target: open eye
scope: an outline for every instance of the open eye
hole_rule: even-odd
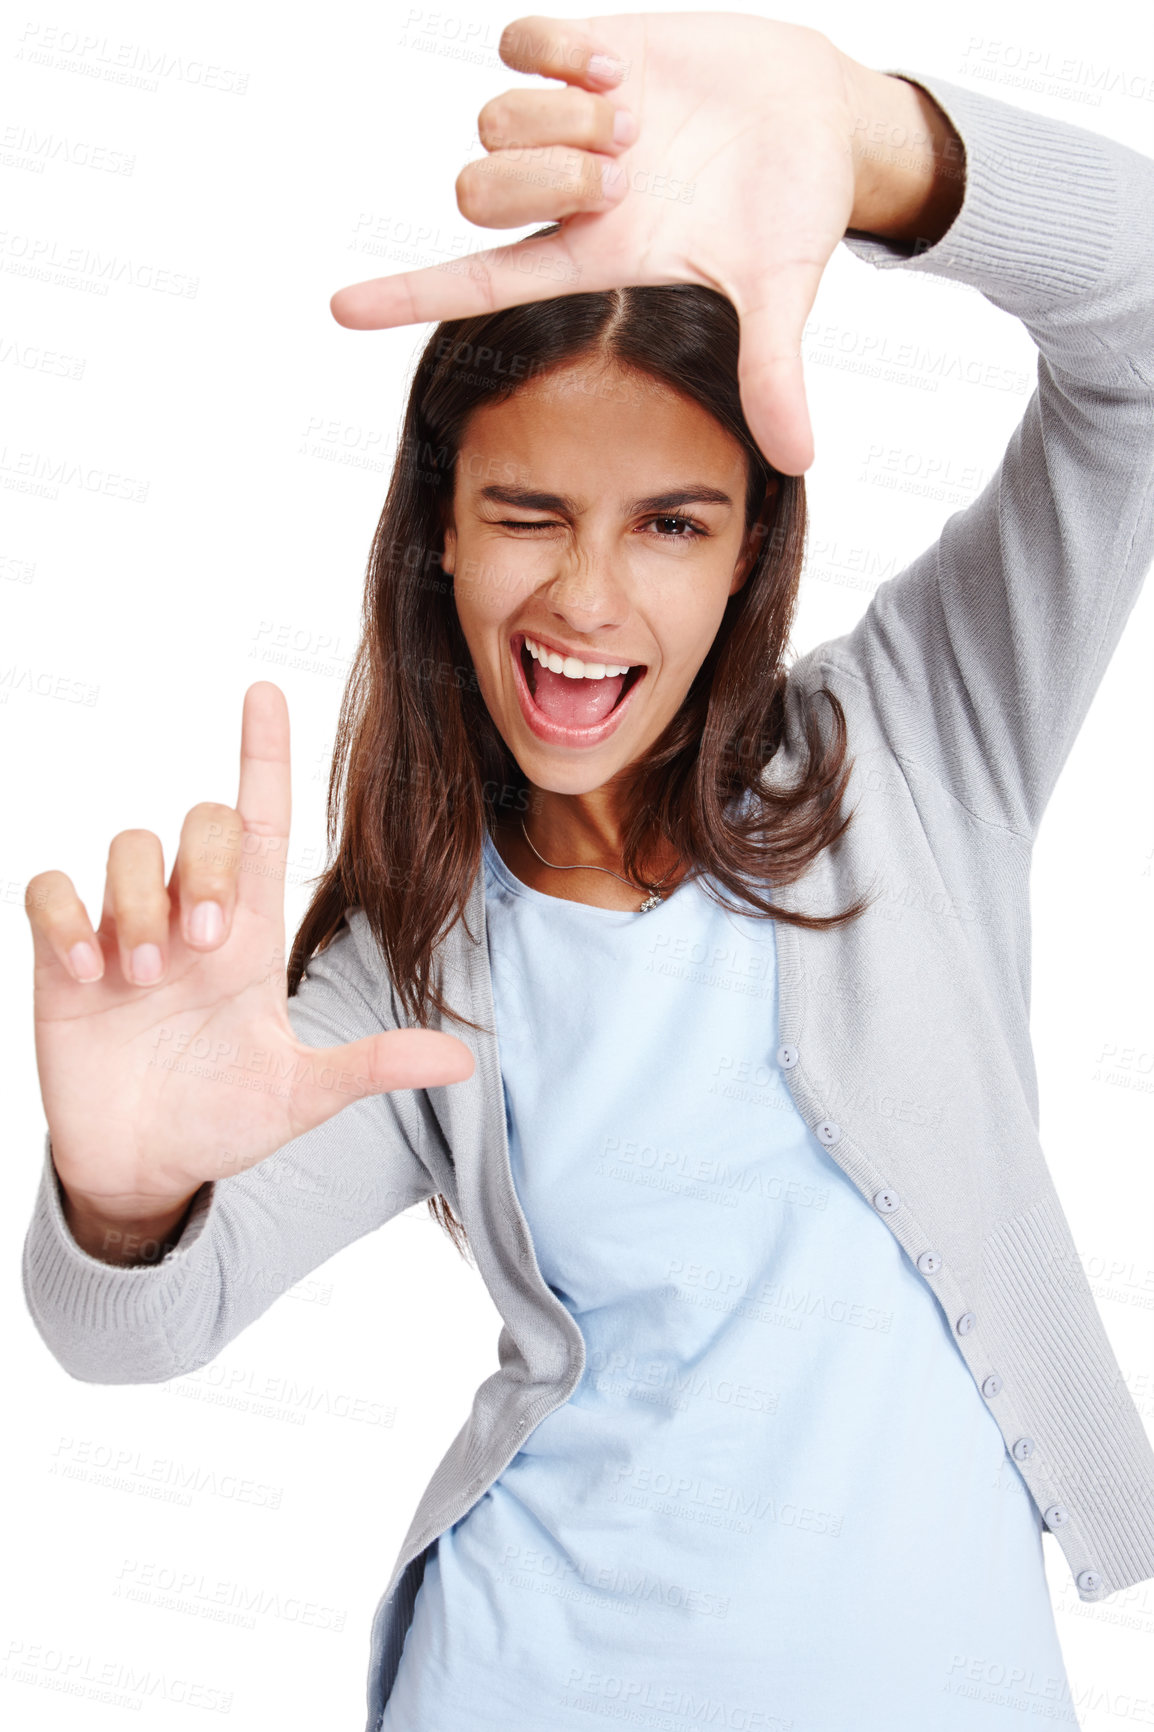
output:
[[[657,538],[669,541],[682,540],[692,540],[708,537],[709,531],[697,520],[683,515],[661,514],[644,521],[649,524],[674,524],[682,526],[689,533],[661,531],[656,532]],[[519,530],[534,530],[553,527],[565,527],[552,520],[498,520],[498,526]]]
[[[652,523],[680,524],[693,533],[687,534],[670,535],[666,533],[661,534],[660,538],[684,540],[701,538],[708,535],[708,530],[696,520],[682,515],[670,515],[666,514],[647,520]]]

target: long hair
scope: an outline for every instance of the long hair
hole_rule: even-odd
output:
[[[826,742],[812,706],[803,710],[808,760],[796,784],[782,791],[760,786],[760,778],[783,738],[786,651],[797,599],[807,529],[804,480],[773,470],[754,441],[741,409],[737,367],[740,327],[732,302],[709,287],[677,284],[571,294],[439,324],[426,343],[413,374],[396,460],[368,559],[360,636],[339,714],[328,790],[327,837],[329,859],[296,936],[287,968],[289,996],[295,994],[308,959],[340,931],[347,909],[362,907],[386,961],[397,1005],[413,1024],[427,1027],[432,1009],[477,1028],[440,997],[436,949],[464,910],[481,859],[483,836],[503,812],[529,809],[528,783],[487,712],[441,561],[460,445],[472,410],[510,397],[525,381],[574,360],[605,361],[651,377],[704,407],[743,447],[747,457],[745,527],[757,550],[744,584],[729,599],[717,633],[677,714],[629,772],[631,799],[622,832],[624,872],[633,877],[664,841],[735,900],[705,889],[724,907],[819,929],[857,918],[868,904],[862,898],[838,914],[819,916],[775,908],[766,889],[795,882],[851,822],[839,809],[851,769],[844,710],[825,685],[834,725]],[[462,1252],[466,1231],[442,1195],[428,1206]]]

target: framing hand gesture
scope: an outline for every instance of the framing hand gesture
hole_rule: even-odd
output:
[[[370,329],[459,318],[554,296],[631,285],[694,283],[714,288],[732,300],[741,321],[740,386],[747,419],[768,460],[785,473],[802,473],[814,458],[802,373],[800,341],[825,265],[851,223],[867,182],[877,180],[877,117],[900,108],[902,121],[923,125],[914,87],[857,64],[817,30],[740,14],[627,14],[569,21],[531,15],[509,24],[501,37],[500,58],[513,69],[563,80],[559,90],[513,89],[484,104],[477,125],[488,157],[466,165],[456,180],[458,206],[469,220],[491,229],[558,220],[559,232],[343,288],[331,299],[332,314],[344,327]],[[613,123],[623,108],[637,123],[616,143]],[[599,55],[617,57],[624,74],[598,69]]]
[[[244,694],[237,807],[204,802],[189,810],[166,888],[160,839],[146,830],[123,830],[110,844],[102,920],[95,933],[69,876],[55,869],[35,874],[25,892],[35,951],[35,1045],[53,1160],[75,1211],[106,1223],[148,1221],[169,1228],[202,1183],[246,1170],[365,1095],[463,1080],[473,1073],[473,1054],[458,1038],[432,1029],[392,1029],[336,1047],[314,1048],[297,1038],[288,1019],[283,890],[291,810],[289,714],[281,689],[261,680]],[[207,902],[219,905],[224,922],[198,929],[191,915]],[[85,969],[77,944],[88,948],[100,971]]]

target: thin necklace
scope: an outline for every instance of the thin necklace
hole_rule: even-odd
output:
[[[520,822],[522,831],[529,846],[540,861],[552,869],[589,869],[607,872],[634,888],[639,888],[632,881],[608,868],[597,866],[591,863],[561,866],[546,860],[531,841],[522,818]],[[649,894],[636,912],[645,912],[663,903],[664,899],[658,892],[678,868],[674,867],[654,886],[643,881],[640,887],[646,890]]]

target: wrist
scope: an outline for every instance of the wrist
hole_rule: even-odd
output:
[[[191,1207],[201,1188],[167,1202],[151,1199],[135,1205],[128,1199],[105,1199],[70,1190],[61,1179],[59,1183],[61,1208],[66,1225],[77,1245],[90,1255],[107,1262],[122,1265],[159,1262],[177,1243]]]
[[[966,161],[964,144],[948,116],[925,90],[909,80],[852,63],[850,85],[854,109],[851,148],[854,172],[854,201],[848,228],[885,238],[933,244],[942,238],[958,214],[964,198]]]

